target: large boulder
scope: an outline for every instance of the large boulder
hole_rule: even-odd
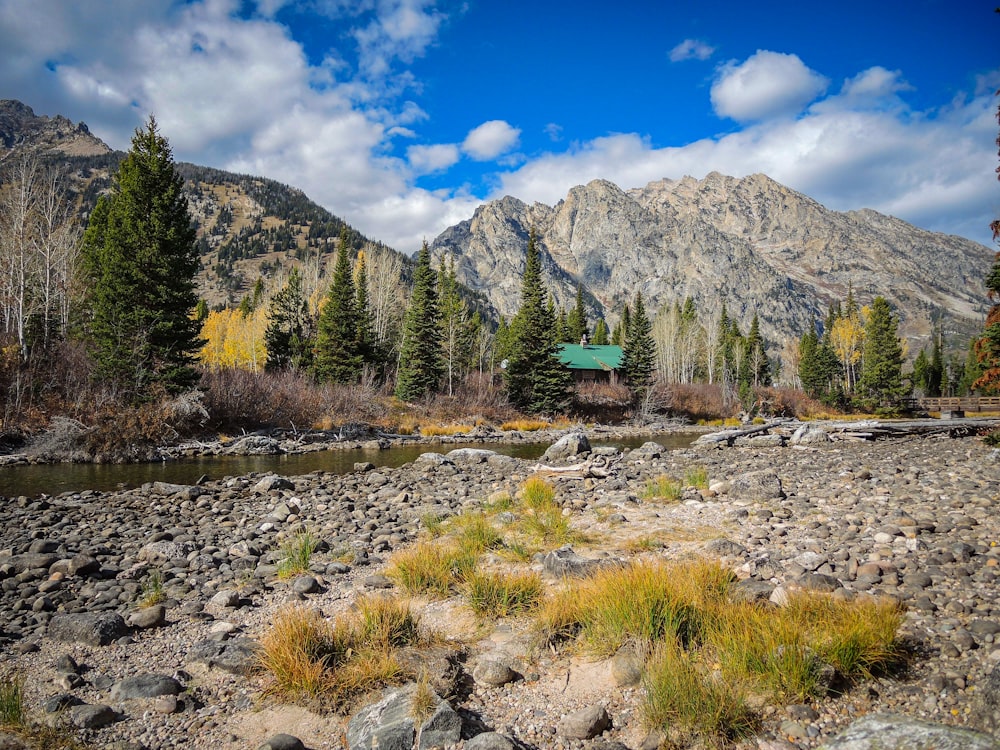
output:
[[[81,613],[55,614],[49,622],[48,634],[51,639],[68,642],[77,642],[92,646],[105,646],[128,634],[128,628],[121,615],[111,612]]]
[[[541,459],[542,462],[551,463],[573,459],[582,454],[591,452],[591,447],[587,436],[581,432],[574,432],[563,436],[546,450]]]
[[[849,725],[841,734],[822,745],[818,750],[1000,750],[1000,741],[983,733],[964,728],[932,723],[901,715],[877,714],[865,716]]]
[[[731,480],[728,495],[734,499],[761,500],[783,499],[785,496],[780,479],[775,471],[771,469],[749,472],[737,475]]]
[[[362,708],[349,721],[346,736],[349,750],[369,750],[374,747],[383,750],[413,750],[415,741],[419,750],[455,745],[461,738],[461,718],[448,703],[432,692],[430,706],[419,712],[415,704],[419,687],[415,683],[400,688],[388,690],[380,701]],[[421,719],[414,718],[414,714],[420,714]]]

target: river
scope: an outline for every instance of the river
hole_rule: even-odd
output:
[[[181,484],[195,484],[202,476],[213,479],[257,473],[275,473],[287,476],[301,475],[316,471],[343,473],[352,471],[356,462],[369,462],[378,467],[394,468],[412,461],[425,452],[445,453],[462,447],[483,448],[520,458],[537,459],[551,443],[508,444],[459,443],[445,444],[417,444],[392,447],[384,450],[349,449],[321,451],[301,454],[254,456],[211,456],[163,462],[124,464],[54,464],[18,465],[0,468],[0,497],[55,495],[65,492],[91,490],[103,491],[141,486],[145,483],[157,481]],[[678,432],[649,437],[633,437],[607,442],[595,442],[594,446],[613,445],[620,448],[634,448],[651,439],[671,450],[688,447],[700,433]]]

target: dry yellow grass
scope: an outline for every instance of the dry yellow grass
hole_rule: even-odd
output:
[[[549,422],[540,420],[519,419],[502,423],[500,429],[504,431],[516,431],[527,432],[536,431],[549,428],[551,425]]]
[[[425,437],[446,436],[450,436],[468,433],[474,429],[473,425],[463,424],[454,424],[452,425],[427,425],[420,427],[420,434]]]

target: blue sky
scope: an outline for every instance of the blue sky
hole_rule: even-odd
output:
[[[112,147],[127,148],[131,132],[153,111],[180,160],[262,175],[292,184],[367,234],[408,252],[472,213],[480,202],[505,195],[554,205],[574,186],[601,177],[629,189],[663,178],[702,177],[711,170],[738,176],[761,172],[838,210],[874,208],[926,228],[962,235],[992,246],[987,224],[1000,214],[1000,184],[996,179],[1000,18],[994,0],[840,0],[836,2],[604,2],[372,0],[256,0],[0,0],[0,98],[19,98],[40,113],[82,120]]]

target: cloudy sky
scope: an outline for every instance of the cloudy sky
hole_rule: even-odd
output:
[[[626,188],[715,170],[737,176],[761,172],[838,210],[871,207],[933,230],[959,234],[993,246],[987,225],[1000,214],[1000,184],[996,180],[1000,18],[994,0],[840,0],[823,3],[775,0],[636,1],[466,0],[0,0],[0,98],[21,99],[38,113],[80,119],[111,146],[126,149],[133,129],[153,112],[179,160],[267,176],[295,186],[368,235],[406,252],[471,214],[481,201],[508,195],[553,205],[573,186],[601,177]]]

